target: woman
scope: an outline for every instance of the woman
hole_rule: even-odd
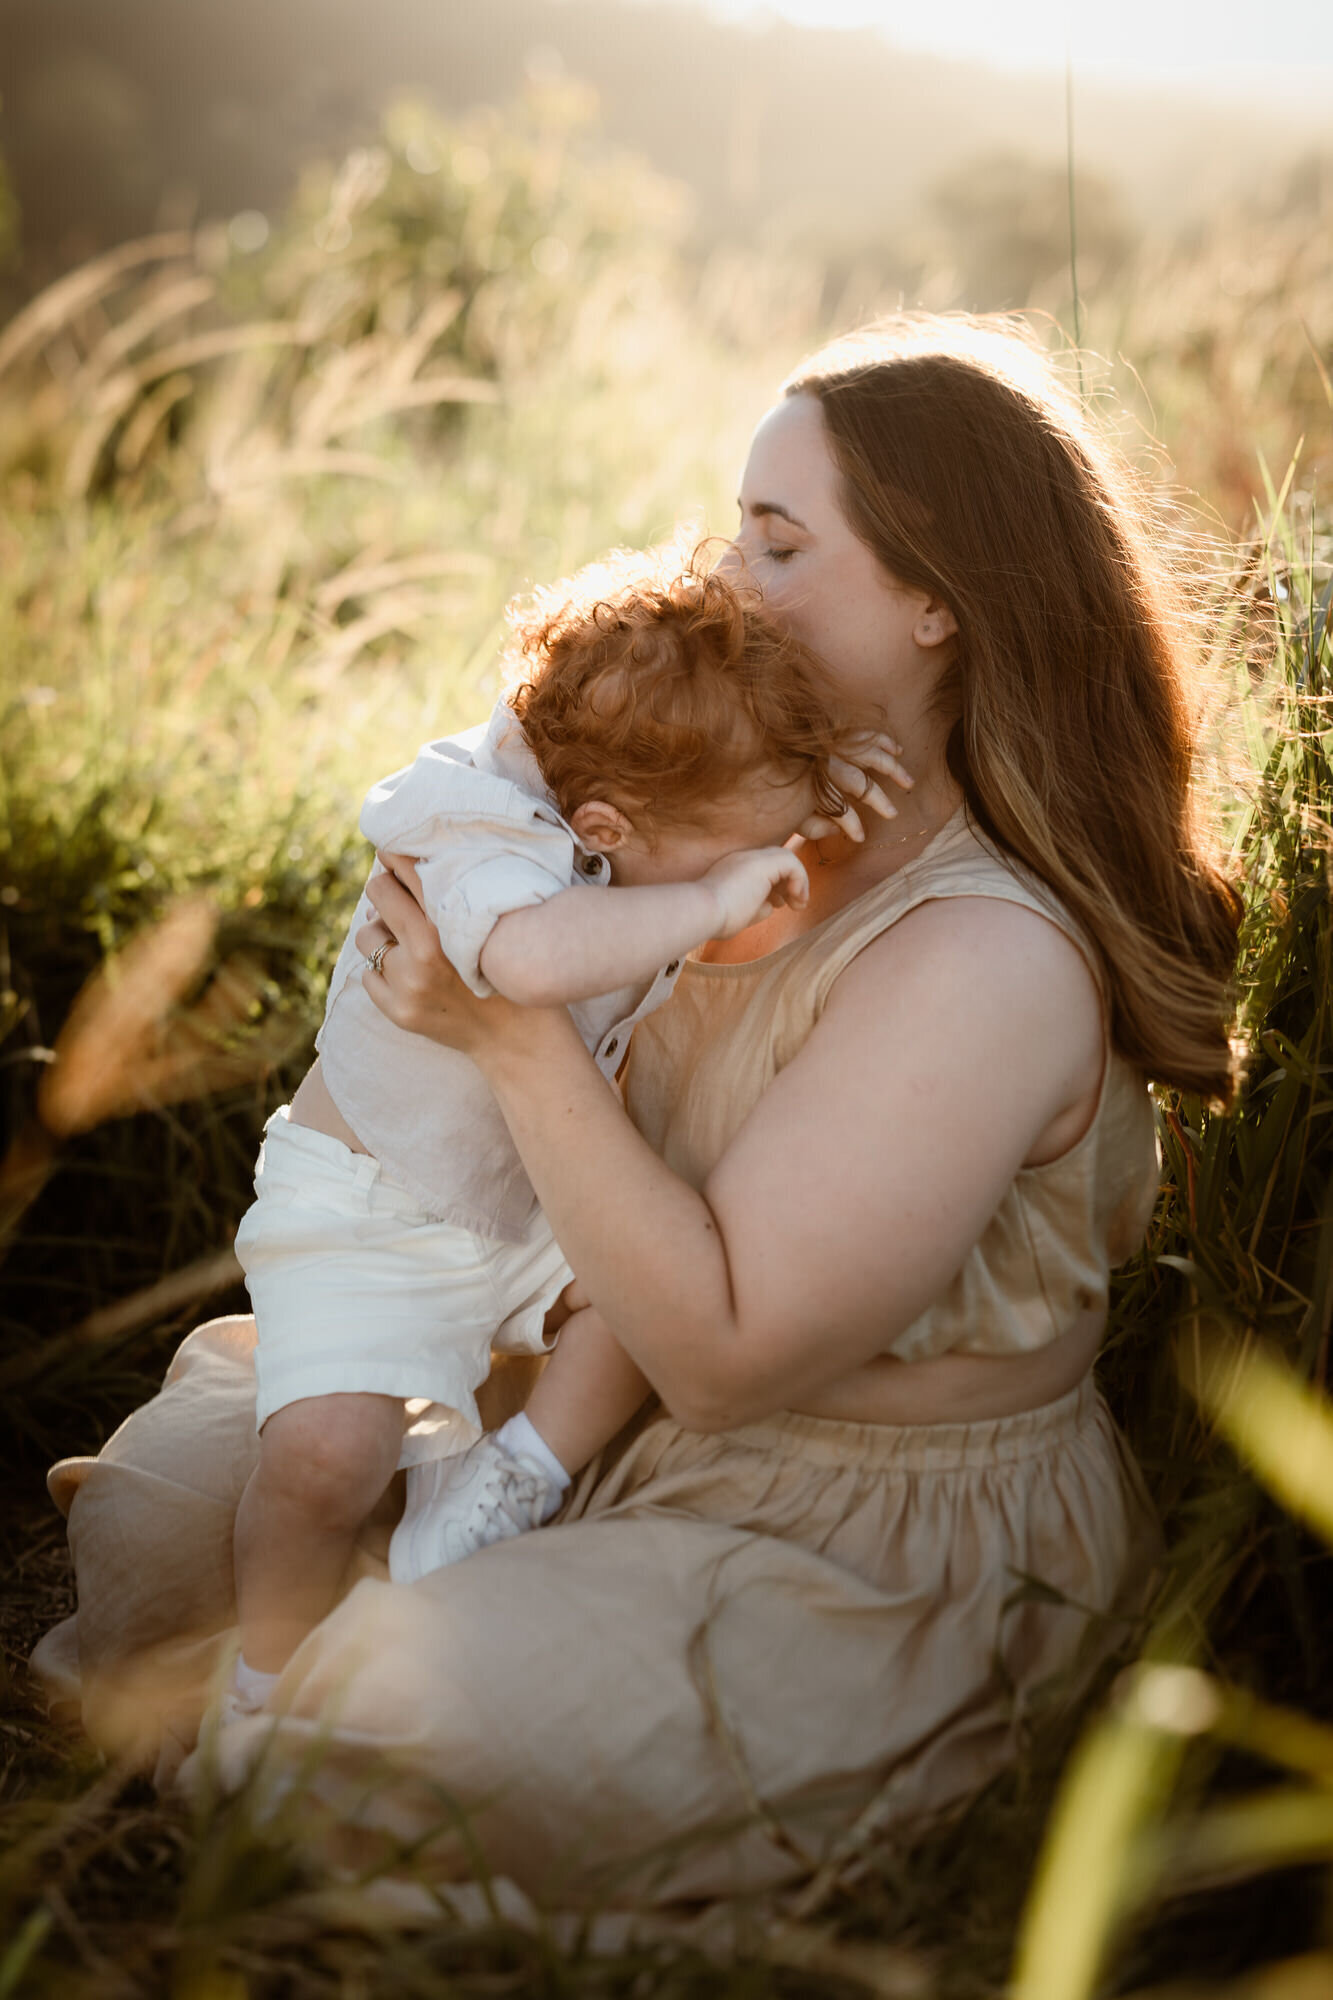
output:
[[[686,968],[673,1003],[635,1033],[621,1110],[561,1015],[474,1002],[452,975],[412,898],[410,870],[382,878],[362,950],[388,946],[366,988],[394,1021],[468,1052],[487,1076],[580,1285],[573,1307],[602,1315],[660,1402],[583,1480],[556,1525],[402,1588],[368,1571],[288,1666],[272,1716],[219,1732],[223,1779],[233,1783],[264,1753],[281,1771],[318,1746],[311,1788],[338,1830],[423,1842],[416,1865],[458,1875],[474,1865],[450,1815],[461,1804],[490,1866],[555,1899],[676,1897],[772,1887],[803,1875],[864,1818],[905,1824],[983,1782],[1011,1752],[1026,1695],[1079,1658],[1141,1599],[1154,1529],[1136,1472],[1086,1373],[1105,1319],[1108,1271],[1142,1240],[1157,1182],[1148,1077],[1226,1098],[1232,1085],[1226,1026],[1238,907],[1193,823],[1183,655],[1137,501],[1037,354],[1010,330],[911,320],[816,355],[759,427],[744,477],[735,550],[777,614],[819,649],[850,695],[880,701],[915,782],[896,817],[854,849],[837,832],[807,845],[809,909],[782,912]],[[147,1687],[192,1733],[200,1671],[232,1617],[222,1538],[251,1461],[245,1329],[235,1324],[194,1336],[163,1393],[91,1463],[64,1473],[81,1599],[84,1715],[132,1739]]]

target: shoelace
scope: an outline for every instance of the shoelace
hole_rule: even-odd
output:
[[[497,1465],[491,1468],[478,1496],[478,1503],[487,1526],[501,1521],[513,1528],[539,1526],[545,1483],[514,1460],[513,1468]]]

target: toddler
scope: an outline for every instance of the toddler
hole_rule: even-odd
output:
[[[259,1460],[238,1510],[235,1546],[241,1646],[232,1701],[260,1707],[293,1649],[334,1603],[358,1531],[398,1467],[407,1467],[407,1509],[390,1547],[390,1574],[402,1582],[550,1518],[575,1472],[634,1414],[648,1385],[615,1342],[598,1329],[560,1340],[524,1412],[469,1445],[492,1352],[544,1353],[546,1313],[571,1277],[481,1073],[464,1056],[394,1027],[365,994],[354,935],[375,913],[363,898],[333,973],[315,1066],[267,1126],[251,1206],[236,1237],[256,1316]],[[520,682],[481,731],[425,746],[411,765],[372,787],[360,823],[377,848],[415,856],[426,906],[452,963],[473,992],[536,1005],[566,1004],[611,1088],[637,1021],[668,999],[686,953],[808,893],[802,863],[781,844],[815,816],[847,812],[834,780],[875,761],[882,742],[835,715],[819,662],[723,577],[667,555],[616,556],[510,612]],[[891,810],[867,774],[860,802]]]

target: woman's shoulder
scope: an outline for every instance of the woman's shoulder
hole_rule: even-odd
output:
[[[1049,885],[983,832],[962,806],[920,856],[851,903],[825,926],[815,958],[816,984],[825,1000],[837,980],[880,939],[896,931],[895,947],[912,951],[937,948],[944,939],[968,940],[983,962],[987,951],[1012,949],[1069,967],[1077,977],[1079,960],[1101,990],[1096,950]],[[909,916],[914,922],[898,932]]]
[[[917,993],[920,1009],[948,1013],[960,1027],[973,1020],[978,1029],[1008,1017],[1016,1034],[1021,1027],[1043,1040],[1043,1060],[1085,1052],[1099,1073],[1105,1024],[1101,988],[1086,953],[1063,926],[1051,922],[1042,908],[1019,897],[1000,897],[979,889],[914,902],[899,920],[872,935],[837,970],[828,995],[873,994],[891,980],[896,994]]]
[[[1088,1131],[1102,1099],[1110,1049],[1103,988],[1092,948],[1046,885],[966,829],[900,888],[888,922],[867,924],[826,962],[816,1019],[834,1003],[845,1054],[864,1061],[867,1048],[885,1031],[933,1047],[943,1029],[950,1047],[991,1051],[1031,1104],[1046,1103],[1049,1113],[1025,1159],[1053,1159]]]
[[[986,832],[963,806],[952,818],[939,836],[909,868],[907,886],[909,903],[976,897],[1005,902],[1031,909],[1086,945],[1071,914],[1048,883]]]

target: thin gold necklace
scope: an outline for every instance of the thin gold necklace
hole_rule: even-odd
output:
[[[924,836],[932,837],[939,829],[926,820],[920,827],[904,834],[884,835],[855,844],[854,853],[860,854],[889,845],[901,845]],[[832,865],[816,846],[816,864],[821,867]],[[941,826],[946,822],[940,821]]]

